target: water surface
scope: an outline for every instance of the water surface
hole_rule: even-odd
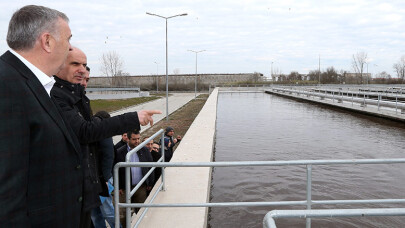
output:
[[[325,106],[297,101],[263,93],[220,93],[218,99],[218,109],[215,154],[215,161],[261,161],[323,159],[364,159],[387,158],[402,158],[405,150],[405,125],[400,123],[329,108]],[[306,200],[306,166],[285,166],[283,167],[253,167],[219,168],[213,169],[213,176],[210,202]],[[401,164],[382,165],[349,165],[313,166],[312,200],[395,198],[405,198],[404,171],[405,165]],[[213,228],[226,227],[262,227],[263,216],[269,211],[275,209],[306,209],[300,206],[254,207],[212,208],[209,217],[209,226]],[[370,217],[368,218],[312,219],[312,227],[405,227],[405,217]],[[305,219],[277,219],[276,223],[278,227],[305,227]],[[329,208],[401,207],[405,205],[361,205],[313,206],[314,209]]]

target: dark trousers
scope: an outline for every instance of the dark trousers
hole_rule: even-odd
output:
[[[135,193],[131,198],[131,203],[144,203],[147,197],[146,184],[143,184]],[[120,208],[120,221],[123,227],[124,228],[125,228],[126,224],[126,208]],[[120,195],[119,198],[120,203],[125,203],[125,190],[124,192],[123,190],[124,194]],[[140,208],[134,208],[134,211],[132,208],[131,212],[135,211],[137,214]],[[131,187],[134,188],[134,186]]]

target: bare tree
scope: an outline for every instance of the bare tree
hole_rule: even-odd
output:
[[[364,68],[364,64],[366,64],[367,57],[367,53],[363,52],[359,52],[355,55],[353,54],[352,66],[355,73],[359,74],[360,79],[360,83],[363,83],[363,76]]]
[[[123,61],[121,57],[117,52],[113,51],[110,51],[106,53],[103,53],[100,59],[101,61],[101,65],[100,69],[103,74],[110,77],[119,76],[123,71]]]
[[[393,67],[397,74],[398,78],[399,78],[403,81],[405,77],[405,55],[403,56],[402,56],[398,62],[393,65]]]

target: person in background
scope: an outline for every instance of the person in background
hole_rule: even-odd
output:
[[[128,142],[126,147],[122,147],[117,151],[116,158],[116,162],[125,162],[125,159],[128,152],[132,150],[140,144],[140,135],[139,130],[134,130],[127,133],[128,138]],[[147,196],[147,191],[151,190],[154,184],[154,175],[150,175],[146,180],[135,193],[132,197],[131,200],[132,203],[142,203],[146,200]],[[149,171],[151,167],[131,167],[130,178],[131,184],[131,188],[134,188],[139,182]],[[152,162],[152,158],[149,151],[145,146],[131,156],[130,161],[133,162]],[[125,202],[125,169],[121,168],[119,171],[119,186],[120,202],[123,203]],[[124,219],[120,222],[124,225],[125,217],[125,209],[120,211],[122,215],[120,219]],[[139,208],[135,208],[136,214],[139,210]]]
[[[62,67],[71,48],[70,41],[72,35],[68,24],[69,20],[65,14],[50,8],[34,5],[27,5],[17,10],[10,19],[7,36],[7,44],[11,48],[0,57],[0,165],[0,197],[1,201],[0,212],[0,227],[79,227],[82,204],[83,172],[81,168],[81,158],[80,145],[59,108],[50,97],[50,91],[54,82],[53,77]]]
[[[152,145],[151,154],[154,162],[157,162],[162,156],[159,144],[154,142]],[[154,171],[155,179],[155,184],[159,179],[160,177],[162,172],[162,168],[156,168]]]
[[[181,141],[181,137],[179,134],[176,138],[172,137],[174,136],[174,129],[170,126],[165,129],[164,145],[165,147],[165,162],[169,162],[171,159],[173,155],[174,150],[173,149],[175,145]]]
[[[121,140],[117,143],[114,145],[114,149],[117,151],[120,148],[125,145],[127,145],[128,141],[127,133],[123,133],[122,136]]]
[[[112,138],[111,137],[98,141],[99,161],[99,174],[101,174],[100,178],[99,178],[102,184],[106,184],[108,188],[108,197],[100,196],[101,203],[100,207],[93,208],[91,212],[91,217],[93,224],[95,228],[106,228],[106,224],[105,222],[106,220],[111,228],[122,227],[118,224],[116,227],[114,218],[115,214],[114,209],[111,193],[114,189],[113,185],[112,168],[113,163],[114,159],[114,150]],[[102,121],[105,119],[110,118],[110,114],[105,111],[98,111],[94,116],[96,121]]]
[[[155,144],[153,139],[151,139],[145,146],[149,151],[151,154],[153,162],[156,162],[161,158],[161,154],[159,150],[160,147],[159,146],[156,142]],[[156,183],[159,178],[161,174],[161,168],[156,167],[154,171],[154,184]],[[149,137],[145,137],[142,141],[146,141]],[[148,195],[149,195],[150,191],[147,191]]]
[[[85,71],[83,79],[80,84],[86,89],[87,89],[87,86],[90,79],[90,69],[87,65],[86,67],[86,71]]]
[[[114,210],[111,193],[113,189],[112,167],[114,159],[114,148],[113,142],[111,137],[98,141],[98,153],[99,151],[98,160],[98,167],[100,183],[102,184],[106,183],[106,186],[108,190],[108,197],[100,196],[101,206],[91,209],[91,217],[94,228],[106,228],[106,224],[105,222],[106,220],[111,228],[116,227],[114,217]],[[98,121],[102,121],[104,119],[110,118],[110,114],[105,111],[98,111],[94,116],[94,120]],[[85,74],[81,84],[86,90],[88,83],[90,79],[90,69],[87,65]],[[116,226],[120,228],[120,225]]]

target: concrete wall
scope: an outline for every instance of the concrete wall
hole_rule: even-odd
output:
[[[139,87],[143,90],[147,89],[156,90],[156,86],[158,86],[160,90],[165,90],[166,75],[160,75],[156,76],[152,75],[153,76],[117,76],[112,78],[110,77],[91,77],[88,86],[91,87],[108,87],[112,86],[129,87]],[[207,88],[211,84],[229,83],[238,82],[242,82],[251,81],[255,82],[263,80],[263,76],[258,73],[245,73],[243,74],[197,74],[197,84],[200,88],[202,87]],[[172,87],[172,89],[176,89],[176,87],[185,86],[190,86],[194,89],[195,78],[195,74],[188,74],[184,75],[168,75],[169,87]]]

